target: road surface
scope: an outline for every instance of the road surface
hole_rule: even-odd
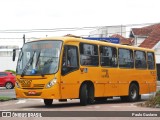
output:
[[[43,114],[48,113],[51,117],[41,116],[48,120],[50,119],[59,120],[65,119],[66,120],[98,120],[125,120],[140,120],[159,120],[159,117],[131,117],[133,116],[127,117],[117,117],[115,116],[119,116],[119,112],[124,111],[126,112],[121,113],[126,115],[129,114],[125,111],[131,111],[133,115],[135,111],[135,113],[140,110],[140,114],[145,114],[146,111],[151,112],[156,114],[157,112],[160,113],[160,108],[149,108],[137,106],[137,104],[141,103],[149,99],[153,94],[144,94],[146,95],[142,95],[142,100],[138,102],[131,103],[127,103],[121,102],[120,98],[118,97],[114,97],[114,99],[110,99],[106,102],[100,103],[91,104],[93,105],[82,106],[79,104],[79,100],[68,100],[68,102],[60,102],[56,100],[53,101],[53,105],[49,107],[44,106],[43,100],[41,99],[20,99],[3,102],[0,102],[0,110],[1,114],[6,111],[13,112],[17,111],[17,112],[21,113],[22,112],[29,112],[33,113],[34,111],[36,112],[40,112],[43,116]],[[14,89],[10,90],[7,90],[3,88],[0,88],[0,95],[6,95],[11,97],[15,97]],[[82,116],[74,117],[73,116],[78,113],[79,115],[79,112],[86,115],[90,115],[86,117]],[[58,117],[54,117],[54,115],[57,111],[60,115]],[[19,120],[19,117],[14,117],[16,118],[12,118],[12,120]],[[70,111],[70,113],[62,113],[65,111]],[[37,118],[40,120],[44,120],[44,118]],[[68,115],[68,117],[61,117],[61,115],[63,116]],[[95,112],[95,113],[90,114],[90,111]],[[71,111],[77,111],[77,113],[73,114],[74,112]],[[101,117],[94,117],[101,115],[102,113]],[[111,116],[106,118],[108,114]],[[36,118],[32,118],[32,120],[36,120]],[[111,111],[113,112],[111,113],[107,113]],[[0,116],[0,120],[2,119]],[[7,120],[11,120],[9,119],[7,118]],[[129,115],[131,115],[131,114],[130,112]],[[104,115],[105,117],[102,117]]]

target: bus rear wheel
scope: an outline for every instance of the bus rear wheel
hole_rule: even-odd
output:
[[[45,106],[51,106],[53,102],[53,99],[44,99],[44,102]]]
[[[129,95],[127,96],[121,96],[121,100],[125,102],[134,102],[139,100],[140,99],[139,90],[139,89],[137,85],[138,84],[132,83],[129,88]]]
[[[130,102],[134,102],[138,100],[139,98],[139,90],[138,86],[134,83],[132,83],[129,88],[129,94],[128,98]]]

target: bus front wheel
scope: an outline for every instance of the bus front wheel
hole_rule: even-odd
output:
[[[87,105],[88,95],[87,84],[83,84],[81,87],[80,92],[80,97],[79,95],[80,99],[80,104],[84,106]]]
[[[44,102],[45,106],[51,106],[53,102],[53,99],[44,99]]]

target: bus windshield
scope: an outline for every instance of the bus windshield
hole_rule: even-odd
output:
[[[40,75],[51,74],[56,73],[58,69],[60,53],[61,49],[62,41],[38,41],[34,42],[30,42],[25,44],[22,49],[19,55],[19,57],[17,65],[17,74],[20,74],[21,76],[28,75]]]

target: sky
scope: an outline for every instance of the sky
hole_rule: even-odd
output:
[[[132,24],[155,23],[160,23],[160,17],[159,13],[160,9],[159,4],[160,6],[160,0],[0,0],[0,44],[10,44],[21,43],[22,40],[1,39],[4,38],[22,38],[24,33],[2,33],[6,30],[19,30],[19,31],[23,30],[44,29],[66,28],[70,28],[79,27],[77,28],[85,27],[108,26],[123,25]],[[87,30],[77,30],[77,31],[41,32],[35,32],[25,33],[26,37],[36,37],[55,36],[69,34],[83,35],[87,35],[89,31]]]

